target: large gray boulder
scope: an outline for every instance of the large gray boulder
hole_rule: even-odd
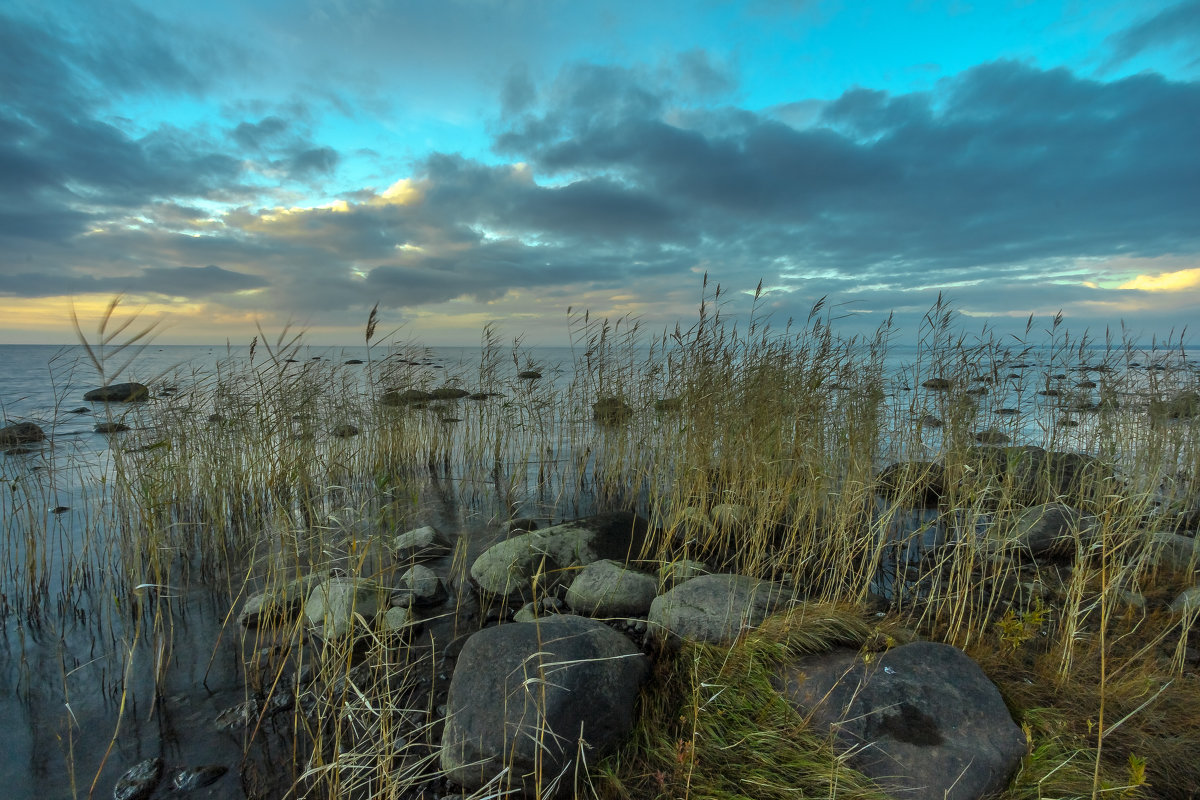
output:
[[[328,578],[328,572],[316,572],[293,579],[279,586],[274,586],[255,593],[247,598],[238,617],[239,622],[246,627],[256,627],[265,622],[284,624],[294,621],[314,586]]]
[[[733,641],[744,629],[756,627],[791,595],[781,584],[740,575],[715,574],[700,576],[679,584],[653,600],[648,616],[647,640],[671,649],[677,648],[684,641],[723,643]]]
[[[128,402],[148,400],[150,396],[150,391],[148,387],[142,384],[134,382],[113,384],[88,391],[84,396],[84,401],[113,402]]]
[[[44,431],[35,423],[27,422],[21,422],[0,428],[0,447],[5,447],[29,443],[39,442],[45,439]]]
[[[304,607],[304,614],[308,622],[322,638],[331,639],[345,636],[354,630],[356,619],[360,616],[369,624],[381,610],[388,607],[391,593],[391,589],[373,581],[355,577],[333,577],[318,584],[311,590]]]
[[[576,613],[594,617],[632,617],[646,615],[657,593],[657,580],[651,576],[628,569],[623,564],[605,558],[585,566],[572,582],[566,593],[566,602]]]
[[[779,685],[789,702],[814,725],[830,728],[837,747],[848,754],[849,764],[872,779],[897,800],[973,800],[1003,791],[1017,770],[1026,751],[1026,737],[1012,719],[999,692],[975,662],[952,645],[918,641],[889,651],[866,662],[857,651],[841,649],[820,655],[803,657],[779,670]]]
[[[1155,566],[1178,572],[1200,570],[1200,539],[1168,532],[1156,532],[1151,535],[1148,545],[1150,558]]]
[[[1008,532],[1008,538],[1034,556],[1040,558],[1073,558],[1076,551],[1076,536],[1087,536],[1089,531],[1079,510],[1061,503],[1047,503],[1023,509],[1013,520]]]
[[[635,699],[650,669],[646,657],[625,637],[598,621],[564,614],[526,623],[513,623],[485,629],[468,638],[459,656],[447,696],[447,716],[440,753],[440,766],[450,779],[472,792],[491,783],[497,797],[512,789],[530,796],[573,796],[573,781],[584,762],[593,763],[622,742],[633,728]]]
[[[515,536],[492,546],[479,556],[470,568],[471,578],[483,594],[504,597],[529,597],[535,576],[544,583],[562,579],[566,571],[603,559],[611,559],[624,562],[639,556],[649,527],[645,520],[629,512],[612,512],[584,518]]]

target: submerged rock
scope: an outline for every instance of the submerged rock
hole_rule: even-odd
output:
[[[428,402],[429,400],[433,399],[433,395],[426,391],[415,389],[408,389],[406,390],[390,390],[383,393],[380,397],[379,403],[385,406],[400,407]]]
[[[436,558],[447,554],[452,550],[452,546],[448,538],[435,527],[427,525],[397,535],[392,543],[392,547],[396,561],[417,561]]]
[[[573,783],[585,763],[594,763],[626,739],[633,727],[635,700],[650,669],[646,658],[626,637],[597,621],[565,614],[527,623],[513,623],[485,629],[471,636],[463,646],[448,690],[446,722],[440,750],[440,766],[450,779],[472,792],[496,780],[496,797],[511,789],[533,796],[540,775],[542,789],[561,775],[557,796],[575,796]]]
[[[42,441],[46,438],[44,432],[37,424],[30,422],[20,422],[0,428],[0,447],[5,447]]]
[[[131,430],[130,426],[117,422],[103,422],[94,426],[94,432],[104,434],[108,434],[124,432]]]
[[[973,800],[1003,791],[1020,765],[1026,750],[1026,738],[1009,713],[997,688],[969,656],[949,644],[918,642],[891,649],[867,662],[855,651],[842,649],[797,660],[781,669],[776,676],[785,698],[816,725],[829,728],[839,749],[848,754],[848,763],[872,779],[893,797]]]
[[[593,419],[598,422],[609,424],[619,424],[629,419],[633,414],[633,408],[623,399],[619,397],[604,397],[596,401],[593,405]]]
[[[9,447],[13,445],[23,445],[46,439],[46,432],[32,422],[18,422],[10,425],[0,428],[0,447]]]
[[[152,758],[137,763],[123,774],[114,785],[113,794],[114,800],[146,800],[153,792],[161,779],[163,768],[163,760],[159,758]]]
[[[211,785],[228,772],[228,767],[221,765],[204,765],[196,767],[185,769],[176,774],[172,781],[172,788],[178,791],[190,791]]]
[[[879,493],[889,499],[897,502],[929,508],[937,506],[945,492],[945,470],[940,464],[924,461],[896,462],[882,469],[876,478]]]
[[[84,401],[111,402],[128,402],[149,400],[150,392],[148,387],[142,384],[134,382],[127,383],[113,384],[88,391],[84,396]]]

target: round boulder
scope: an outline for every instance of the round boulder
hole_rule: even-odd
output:
[[[684,640],[716,643],[732,642],[744,629],[755,627],[778,608],[785,597],[786,590],[781,584],[740,575],[715,574],[700,576],[679,584],[653,600],[648,617],[648,640],[672,649],[677,648]]]
[[[578,574],[566,592],[566,601],[573,610],[582,615],[597,617],[629,617],[646,615],[657,593],[657,582],[653,577],[627,568],[616,561],[605,559],[588,564]]]
[[[471,636],[463,646],[448,690],[446,722],[440,752],[440,765],[447,777],[472,792],[489,785],[500,797],[512,790],[530,796],[574,796],[574,783],[584,761],[594,763],[621,743],[633,729],[635,700],[649,670],[646,657],[625,637],[598,621],[564,614],[526,623],[513,623],[485,629]],[[557,793],[548,790],[557,783]]]
[[[847,753],[849,764],[877,782],[890,796],[969,800],[1001,793],[1019,767],[1026,750],[1026,738],[1009,713],[997,688],[966,654],[949,644],[917,642],[889,650],[867,662],[855,651],[841,649],[815,656],[807,656],[781,668],[776,677],[787,700],[814,725],[829,728],[839,749]]]

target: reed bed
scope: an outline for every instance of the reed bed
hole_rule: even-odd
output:
[[[5,459],[4,622],[25,634],[63,626],[66,609],[88,608],[91,633],[118,666],[149,650],[156,683],[167,683],[175,656],[173,631],[191,588],[217,594],[228,611],[221,636],[239,642],[245,701],[243,787],[250,796],[415,798],[437,784],[438,676],[449,641],[375,633],[355,643],[319,643],[291,617],[238,626],[236,613],[250,593],[286,593],[307,576],[339,573],[392,582],[403,568],[389,551],[394,534],[428,522],[480,533],[518,516],[557,521],[600,509],[636,509],[656,530],[642,558],[665,565],[696,558],[714,569],[790,581],[820,615],[770,625],[727,648],[695,646],[661,663],[640,704],[641,721],[630,745],[577,780],[577,795],[603,797],[873,796],[873,790],[769,691],[764,676],[773,659],[838,643],[868,647],[920,636],[964,647],[998,685],[1029,741],[1029,756],[1008,797],[1187,797],[1200,782],[1200,692],[1194,605],[1173,613],[1167,606],[1194,582],[1196,564],[1163,560],[1164,533],[1194,532],[1200,481],[1196,368],[1179,338],[1143,346],[1125,337],[1073,338],[1056,318],[1044,332],[1029,324],[1024,337],[964,333],[941,300],[925,317],[914,358],[897,374],[889,368],[890,320],[865,339],[838,335],[838,309],[818,301],[805,320],[777,325],[760,314],[761,286],[748,313],[729,316],[727,296],[706,282],[693,324],[649,335],[635,319],[608,320],[569,310],[573,361],[563,365],[537,363],[533,352],[484,328],[478,364],[435,365],[424,347],[378,333],[374,310],[365,327],[366,363],[349,365],[305,358],[301,333],[257,337],[247,358],[228,357],[211,375],[178,371],[154,378],[152,402],[111,410],[135,428],[113,444],[103,465],[69,531],[45,513],[71,461],[55,451],[53,469],[33,471]],[[1066,502],[1083,513],[1067,558],[1033,565],[1007,530],[1023,509],[1047,502]],[[119,376],[112,358],[131,354],[151,333],[114,322],[115,302],[88,350],[104,384]],[[452,606],[436,629],[452,638],[470,631],[469,543],[465,537],[451,560]],[[113,667],[105,690],[124,703],[127,671]],[[711,703],[714,685],[730,687]]]

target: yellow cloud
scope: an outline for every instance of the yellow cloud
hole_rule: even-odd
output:
[[[410,205],[420,201],[422,193],[417,183],[410,179],[405,178],[396,181],[377,198],[372,202],[382,205]]]
[[[1200,286],[1200,267],[1169,272],[1165,272],[1154,275],[1141,274],[1131,280],[1122,284],[1117,288],[1124,289],[1133,289],[1151,292],[1164,292],[1179,291]]]

